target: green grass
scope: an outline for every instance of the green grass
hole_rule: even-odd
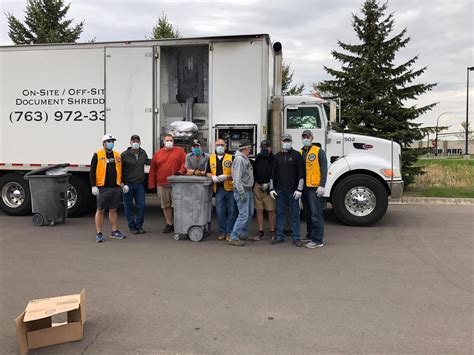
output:
[[[417,178],[415,183],[407,188],[405,192],[405,196],[437,197],[474,198],[474,159],[466,160],[458,157],[456,158],[421,159],[414,165],[423,167],[425,173]]]

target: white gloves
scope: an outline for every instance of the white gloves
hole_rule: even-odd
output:
[[[214,175],[212,177],[212,181],[215,183],[219,183],[220,181],[218,177]]]
[[[129,191],[129,186],[127,185],[123,185],[122,190],[124,194],[128,193]]]
[[[302,192],[296,190],[293,195],[293,196],[295,200],[299,200],[301,198],[302,194]]]
[[[223,182],[227,180],[227,175],[222,175],[224,174],[218,176],[219,182]]]
[[[316,193],[318,197],[322,197],[323,196],[325,192],[325,188],[320,186],[319,186],[316,191]]]
[[[276,199],[276,198],[278,195],[275,190],[271,190],[269,193],[271,197],[271,198]]]
[[[93,186],[92,189],[92,195],[96,196],[99,195],[99,190],[97,186]]]

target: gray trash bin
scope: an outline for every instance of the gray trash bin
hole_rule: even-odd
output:
[[[70,174],[61,172],[57,175],[48,175],[50,171],[66,168],[70,164],[59,164],[35,170],[25,174],[24,179],[28,181],[30,189],[33,217],[33,224],[36,226],[41,226],[46,224],[53,225],[58,222],[64,222],[67,216],[67,197],[68,181]]]
[[[210,233],[212,200],[212,180],[207,177],[191,176],[172,176],[167,179],[172,184],[172,192],[174,207],[174,230],[175,232],[174,239],[177,240],[187,237],[193,241],[199,241]]]

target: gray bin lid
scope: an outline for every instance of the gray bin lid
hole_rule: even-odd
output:
[[[198,184],[209,185],[213,184],[211,179],[207,177],[195,176],[189,176],[181,175],[179,176],[172,176],[168,177],[168,179],[169,183],[173,184],[174,183],[191,183]]]

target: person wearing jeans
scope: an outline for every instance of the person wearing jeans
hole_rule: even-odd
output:
[[[226,148],[224,140],[218,139],[215,143],[215,154],[210,155],[207,167],[207,176],[213,180],[213,186],[215,194],[216,212],[219,228],[219,233],[218,240],[230,240],[230,235],[232,231],[236,217],[236,203],[233,195],[232,168],[233,156],[225,151]]]
[[[123,174],[123,183],[128,186],[128,193],[124,194],[123,196],[125,215],[127,219],[128,227],[133,234],[142,234],[146,232],[143,228],[145,204],[145,189],[144,185],[145,181],[145,173],[144,169],[146,164],[149,164],[149,160],[146,151],[141,148],[141,141],[139,136],[135,134],[131,136],[130,143],[130,147],[121,154]],[[133,204],[134,200],[136,207],[136,216],[133,215]]]
[[[305,130],[302,134],[303,149],[300,152],[305,162],[304,168],[305,170],[305,185],[303,191],[303,196],[302,200],[304,209],[306,214],[307,230],[307,237],[311,240],[305,246],[311,249],[323,247],[324,225],[324,218],[323,214],[325,186],[327,178],[327,160],[325,152],[317,145],[313,143],[313,133],[309,130]]]
[[[276,237],[272,239],[270,243],[274,245],[284,242],[284,234],[286,205],[289,205],[291,219],[293,244],[298,247],[303,246],[300,238],[299,199],[301,198],[304,181],[304,169],[302,156],[292,148],[292,138],[290,134],[284,134],[282,137],[282,150],[275,155],[270,183],[270,196],[276,200],[276,213],[277,221],[276,226],[277,232]]]
[[[252,188],[254,184],[253,168],[249,158],[251,147],[251,142],[245,139],[240,142],[238,150],[235,155],[232,166],[233,191],[235,202],[236,200],[238,211],[238,216],[236,220],[231,234],[231,238],[228,243],[235,246],[242,246],[246,244],[241,239],[245,240],[248,239],[249,233],[249,227],[253,214],[253,197]]]

